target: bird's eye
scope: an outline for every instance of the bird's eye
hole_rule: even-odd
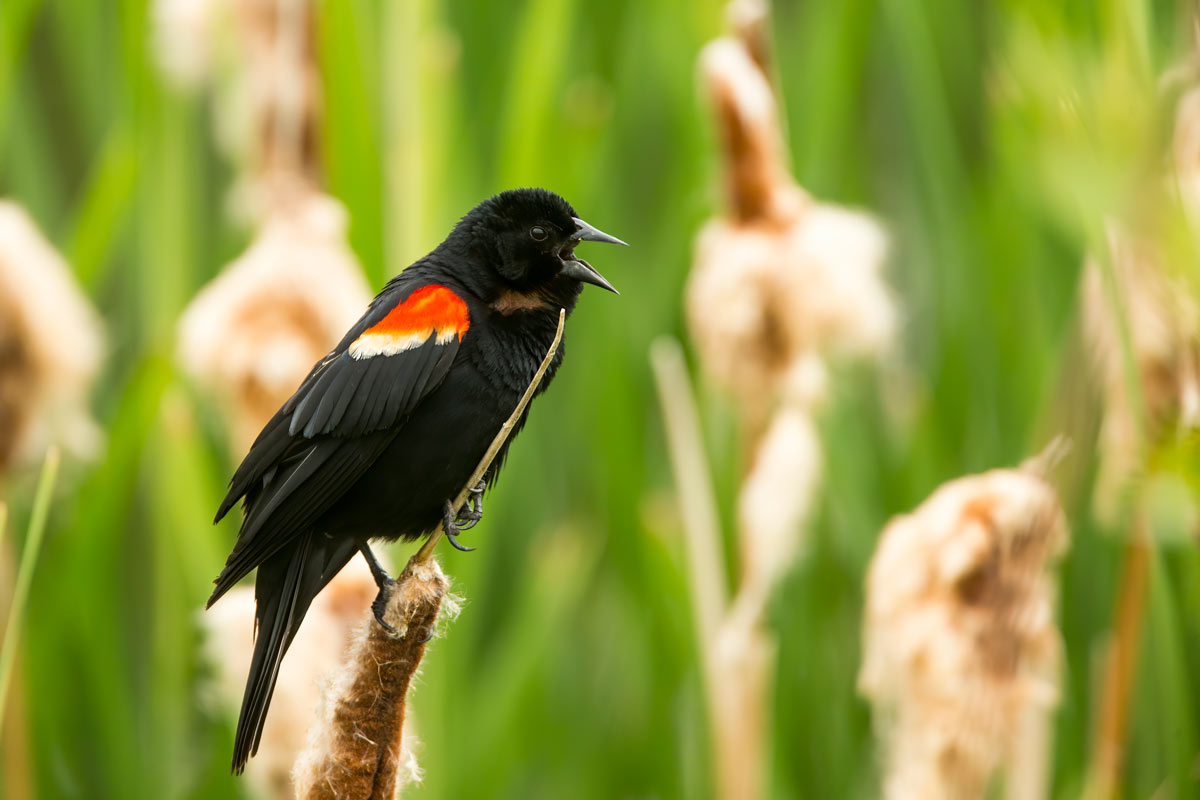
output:
[[[530,236],[536,241],[544,241],[547,237],[547,232],[542,226],[535,226],[530,229]]]

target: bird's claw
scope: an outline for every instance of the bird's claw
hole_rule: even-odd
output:
[[[371,607],[375,619],[382,628],[393,637],[400,637],[399,631],[383,619],[386,608],[396,581],[388,575],[367,544],[363,541],[359,548],[370,569],[372,575],[378,587],[378,591]]]
[[[463,552],[469,552],[475,550],[476,548],[463,545],[457,541],[457,536],[465,529],[469,529],[474,523],[463,528],[457,524],[455,511],[450,501],[446,501],[443,522],[443,527],[445,535],[447,539],[453,547]]]
[[[399,639],[400,635],[397,629],[385,620],[384,616],[391,593],[395,585],[395,579],[388,578],[386,583],[380,585],[379,590],[371,606],[374,617],[378,624],[390,635]]]
[[[482,495],[486,489],[486,481],[481,479],[475,486],[471,488],[467,503],[457,514],[454,521],[459,532],[470,530],[482,519],[483,509]]]

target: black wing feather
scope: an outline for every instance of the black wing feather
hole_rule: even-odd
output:
[[[215,516],[214,523],[219,522],[246,493],[287,455],[289,449],[294,446],[295,441],[288,431],[288,418],[281,408],[267,424],[256,439],[246,457],[236,471],[230,483],[230,488]]]
[[[343,418],[360,385],[365,377],[366,373],[360,369],[355,369],[347,380],[346,390],[338,393],[336,402],[330,404],[329,417],[322,422],[322,433],[328,433],[341,424]],[[329,398],[319,403],[325,409],[325,403]]]
[[[354,484],[384,450],[417,404],[443,381],[459,349],[459,336],[439,343],[434,333],[421,345],[395,354],[355,358],[349,354],[350,344],[420,286],[414,282],[408,285],[394,281],[332,352],[318,363],[291,397],[264,428],[233,477],[229,491],[216,514],[219,521],[242,496],[246,498],[247,513],[236,544],[216,582],[210,605],[245,575],[307,529]]]

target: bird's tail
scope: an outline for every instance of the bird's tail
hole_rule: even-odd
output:
[[[248,759],[258,751],[266,714],[276,683],[281,661],[314,597],[350,559],[357,550],[356,542],[347,538],[331,538],[312,530],[298,539],[294,546],[285,547],[259,565],[256,580],[256,641],[236,731],[232,768],[235,773],[241,773]]]

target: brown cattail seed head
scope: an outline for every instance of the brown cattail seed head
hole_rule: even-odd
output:
[[[886,349],[895,328],[895,308],[880,276],[887,240],[880,226],[867,214],[821,205],[810,205],[787,226],[714,220],[701,231],[696,247],[696,263],[688,282],[686,299],[690,330],[705,370],[716,383],[732,393],[751,417],[763,413],[782,394],[785,378],[800,360],[811,357],[876,355]]]
[[[1022,470],[998,470],[953,481],[941,487],[913,513],[893,520],[883,532],[868,572],[863,664],[859,679],[860,691],[873,702],[886,753],[885,796],[890,799],[982,798],[991,773],[1012,754],[1022,719],[1028,711],[1056,703],[1059,636],[1053,620],[1054,590],[1047,568],[1066,546],[1066,524],[1054,490],[1038,475]]]
[[[0,471],[25,458],[39,457],[49,443],[59,443],[76,455],[89,456],[99,448],[102,435],[87,411],[88,393],[101,364],[104,337],[99,318],[77,285],[66,263],[48,242],[25,211],[14,203],[0,201]]]
[[[703,75],[713,101],[723,142],[730,209],[727,217],[708,222],[696,242],[696,262],[688,282],[686,299],[690,331],[706,372],[716,383],[736,396],[752,428],[763,426],[770,407],[779,399],[784,379],[798,361],[815,356],[874,354],[882,351],[892,335],[896,318],[892,301],[880,278],[887,240],[880,225],[869,215],[815,203],[790,177],[778,106],[768,78],[743,39],[722,38],[707,46],[701,57]]]
[[[744,42],[730,38],[721,38],[707,45],[700,56],[701,69],[714,105],[725,157],[728,196],[731,200],[731,216],[737,221],[768,220],[786,223],[807,201],[807,196],[794,182],[790,175],[777,102],[767,77]]]
[[[1180,194],[1193,226],[1200,227],[1200,85],[1186,91],[1177,103],[1175,127],[1172,148],[1173,164]]]
[[[1100,515],[1111,518],[1116,509],[1114,505],[1131,478],[1140,473],[1146,463],[1143,443],[1152,445],[1179,430],[1200,428],[1200,306],[1183,276],[1172,274],[1160,250],[1150,242],[1132,236],[1113,223],[1107,229],[1112,286],[1107,285],[1103,267],[1091,258],[1085,267],[1082,290],[1085,335],[1102,383],[1105,406],[1100,434],[1101,466],[1096,494]],[[1127,333],[1137,386],[1129,386],[1123,337]],[[1131,388],[1138,392],[1143,417],[1138,419],[1137,402]]]
[[[200,86],[213,75],[217,53],[217,33],[226,4],[220,0],[157,0],[152,11],[154,48],[158,62],[168,79],[178,86],[188,88]]]
[[[193,89],[212,84],[216,110],[217,142],[238,167],[239,177],[231,201],[238,217],[258,222],[292,194],[315,191],[322,173],[319,144],[322,93],[316,49],[313,0],[158,0],[154,9],[156,47],[164,73],[178,85]]]
[[[294,778],[298,797],[307,800],[342,800],[346,798],[389,800],[411,777],[412,759],[404,757],[402,738],[407,693],[447,596],[448,581],[435,559],[420,561],[412,559],[395,583],[384,618],[398,631],[394,637],[371,619],[355,640],[350,659],[326,695],[318,724],[310,732],[307,748],[295,765]]]
[[[246,767],[246,776],[261,797],[290,800],[296,796],[290,773],[305,745],[321,699],[321,690],[341,668],[353,635],[367,616],[378,588],[365,561],[357,557],[341,570],[314,600],[301,627],[289,649],[275,689],[271,712],[266,719],[259,751]],[[242,699],[245,677],[250,668],[255,614],[254,588],[246,586],[232,590],[202,617],[209,657],[216,667],[223,706],[235,710]]]
[[[362,312],[369,299],[368,287],[344,238],[345,214],[335,200],[314,194],[271,214],[250,249],[197,295],[180,321],[180,358],[190,373],[202,382],[217,389],[232,416],[234,450],[242,452],[273,413],[288,398],[316,361],[325,354]]]

